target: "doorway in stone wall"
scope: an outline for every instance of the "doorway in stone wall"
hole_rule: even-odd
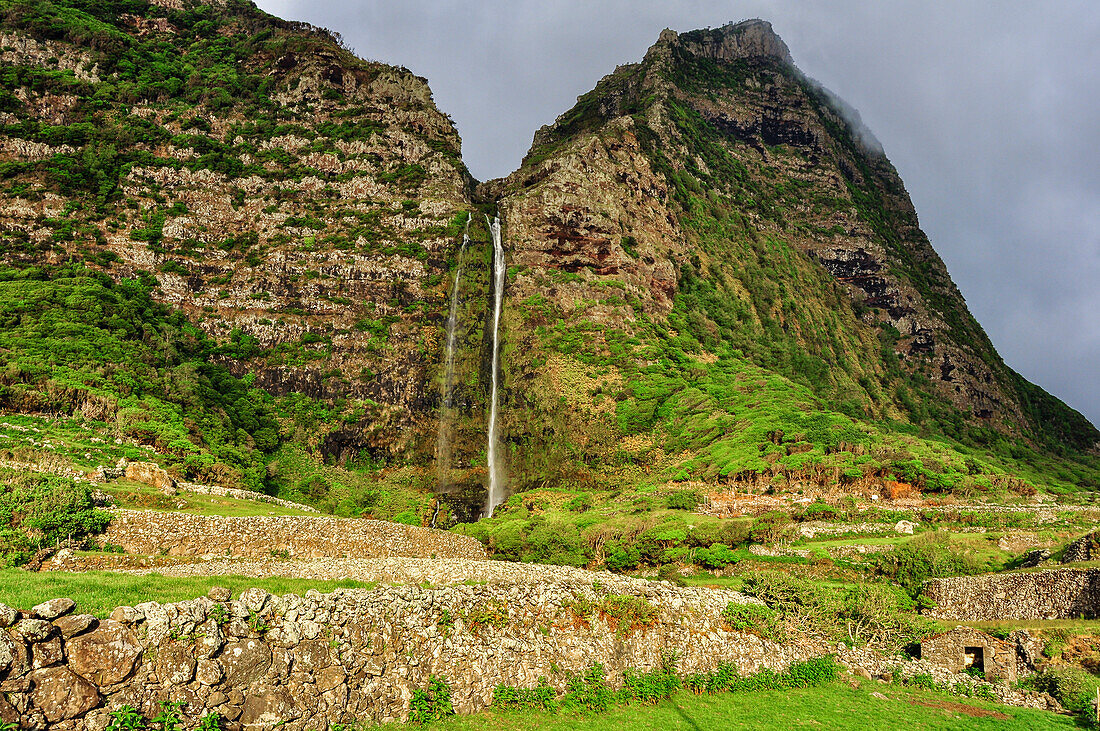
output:
[[[964,670],[972,670],[980,672],[984,672],[984,647],[964,647]]]

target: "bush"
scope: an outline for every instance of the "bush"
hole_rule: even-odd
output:
[[[921,591],[924,581],[931,578],[958,575],[970,575],[981,573],[987,569],[978,560],[955,549],[943,538],[934,534],[925,534],[899,546],[894,551],[876,554],[870,559],[876,573],[894,581],[915,596]]]
[[[840,610],[840,619],[845,625],[849,641],[854,642],[860,641],[881,644],[890,644],[896,648],[919,641],[932,632],[933,623],[930,619],[914,614],[915,602],[902,590],[880,584],[864,584],[850,589],[844,593]]]
[[[410,699],[409,716],[409,722],[422,725],[437,721],[455,713],[452,705],[450,688],[446,681],[433,675],[429,680],[428,687],[414,689]]]
[[[840,667],[831,656],[827,656],[799,662],[792,663],[785,674],[784,683],[786,688],[804,688],[817,686],[834,681],[839,677]]]
[[[714,544],[707,548],[696,549],[694,553],[694,562],[699,565],[709,569],[718,569],[723,568],[739,560],[736,553],[728,546],[723,544]]]
[[[624,685],[621,696],[626,702],[631,700],[650,705],[654,705],[661,701],[670,697],[682,687],[682,682],[674,667],[674,658],[664,658],[662,666],[646,672],[642,672],[629,668],[624,671]]]
[[[540,677],[537,686],[533,688],[520,688],[501,684],[494,689],[492,705],[505,710],[528,709],[537,709],[547,711],[554,711],[557,706],[557,694],[554,688],[549,685],[545,677]]]
[[[780,542],[790,537],[792,518],[788,513],[780,511],[772,511],[762,515],[753,522],[749,535],[752,541],[761,544]]]
[[[702,500],[700,496],[696,491],[684,490],[672,493],[668,498],[667,503],[669,509],[685,510],[692,511],[696,509]]]
[[[595,602],[582,597],[568,604],[576,619],[586,624],[594,614],[599,614],[620,637],[628,636],[638,629],[647,629],[656,623],[658,613],[656,608],[643,598],[629,595],[608,594]]]
[[[1068,710],[1075,713],[1080,713],[1090,710],[1097,685],[1097,679],[1082,669],[1071,666],[1061,666],[1048,669],[1031,677],[1028,681],[1036,690],[1048,692]]]
[[[620,572],[635,568],[639,563],[641,559],[640,553],[638,549],[634,547],[625,547],[617,542],[612,542],[607,547],[605,559],[605,566],[609,571]]]
[[[686,584],[676,565],[672,563],[661,565],[656,576],[660,580],[670,582],[677,586],[682,586]]]
[[[568,683],[566,693],[560,702],[563,707],[573,710],[582,710],[599,713],[606,712],[610,707],[614,697],[612,692],[606,684],[604,667],[599,663],[594,663],[590,669],[580,676],[573,677]]]
[[[777,627],[778,613],[770,607],[750,604],[742,604],[735,602],[730,602],[722,613],[723,619],[732,630],[752,633],[766,639],[779,640],[779,633]]]
[[[32,474],[18,478],[6,484],[0,484],[0,565],[16,565],[28,559],[36,546],[53,544],[68,538],[79,540],[105,529],[110,519],[110,514],[93,506],[90,486],[69,479],[51,475]]]

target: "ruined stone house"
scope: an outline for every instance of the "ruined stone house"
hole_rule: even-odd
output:
[[[921,641],[921,659],[958,673],[974,670],[1011,682],[1017,680],[1017,654],[1015,644],[999,639],[979,630],[961,626],[946,632],[936,635]]]

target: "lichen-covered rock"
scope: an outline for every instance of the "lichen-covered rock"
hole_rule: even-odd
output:
[[[245,700],[239,721],[245,729],[249,731],[273,728],[283,722],[295,720],[298,715],[297,710],[297,705],[286,687],[258,688]]]
[[[56,667],[34,671],[31,677],[33,685],[30,698],[36,708],[40,710],[47,721],[53,723],[79,717],[98,705],[101,697],[94,685],[65,667]]]
[[[220,660],[225,672],[227,682],[232,685],[246,685],[263,677],[272,664],[272,655],[270,647],[260,639],[246,639],[241,641],[227,644],[220,655]]]
[[[162,645],[156,655],[155,666],[157,678],[162,682],[174,685],[183,685],[189,683],[195,675],[197,663],[193,648],[183,641],[175,641]]]
[[[42,642],[46,640],[56,632],[56,628],[49,622],[45,620],[33,619],[21,619],[15,626],[15,632],[25,640],[30,643]]]
[[[128,606],[122,606],[114,609],[111,614],[110,620],[124,624],[132,624],[144,620],[144,614],[141,610]]]
[[[4,604],[0,603],[0,629],[13,626],[20,618],[20,612],[13,608]]]
[[[94,631],[70,639],[66,644],[69,665],[77,674],[99,686],[109,686],[123,681],[133,672],[135,665],[143,650],[133,633],[122,624],[113,620],[103,621]]]
[[[175,481],[165,470],[155,463],[149,462],[129,462],[125,468],[125,476],[129,479],[149,485],[166,494],[175,494]]]
[[[36,669],[48,667],[55,665],[60,664],[64,658],[64,653],[62,647],[62,640],[60,636],[55,635],[46,641],[37,643],[31,646],[32,668]]]
[[[72,599],[66,598],[57,598],[32,607],[31,614],[34,618],[45,620],[54,620],[70,612],[75,608],[76,604]]]
[[[68,639],[82,633],[91,628],[97,623],[97,619],[93,615],[87,614],[73,615],[57,618],[53,623],[56,628],[60,631],[63,638]]]
[[[15,659],[15,646],[13,641],[8,634],[4,632],[0,632],[0,676],[11,666]]]
[[[215,586],[208,591],[207,597],[215,602],[226,602],[230,600],[232,596],[231,592],[227,587]]]

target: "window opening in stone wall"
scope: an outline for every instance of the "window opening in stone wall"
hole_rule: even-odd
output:
[[[978,671],[984,672],[984,647],[964,647],[964,669],[974,669]]]

